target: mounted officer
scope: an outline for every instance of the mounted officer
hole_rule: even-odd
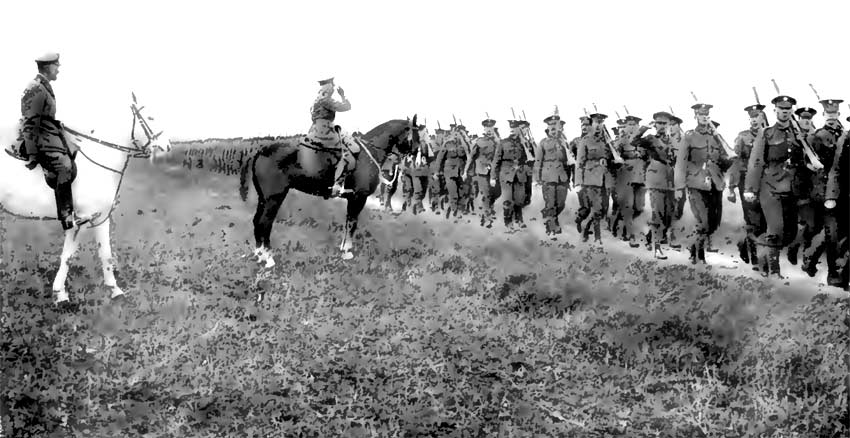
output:
[[[312,125],[305,141],[321,147],[334,149],[340,148],[342,155],[335,168],[334,181],[331,191],[332,196],[340,196],[344,191],[344,184],[349,168],[353,166],[356,160],[355,154],[359,153],[359,145],[351,136],[338,125],[334,124],[336,112],[343,112],[351,110],[351,104],[345,96],[343,89],[339,86],[336,90],[343,101],[337,101],[333,99],[334,87],[334,78],[319,81],[320,88],[316,99],[311,108]]]
[[[54,92],[50,83],[57,79],[60,65],[58,53],[48,53],[35,60],[39,73],[28,85],[24,91],[21,101],[21,116],[17,151],[7,151],[10,155],[27,162],[27,168],[32,169],[40,165],[45,175],[46,183],[54,190],[57,207],[57,216],[64,230],[71,230],[91,221],[92,217],[83,217],[75,215],[72,188],[72,184],[76,177],[77,169],[74,161],[77,150],[76,145],[68,143],[65,138],[63,124],[56,119],[56,101]]]

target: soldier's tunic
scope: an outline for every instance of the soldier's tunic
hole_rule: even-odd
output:
[[[593,232],[597,241],[601,240],[600,231],[600,224],[605,215],[605,207],[608,202],[608,190],[613,187],[614,181],[613,175],[609,167],[613,156],[601,133],[594,133],[583,137],[578,141],[576,161],[577,170],[576,177],[576,183],[582,186],[582,190],[586,191],[587,202],[590,209],[590,218],[584,229],[584,235],[585,239],[593,227]]]
[[[717,137],[703,126],[699,126],[695,129],[687,131],[683,137],[681,146],[677,152],[677,156],[674,177],[676,189],[688,189],[688,195],[692,212],[696,220],[696,227],[692,235],[692,245],[702,260],[707,238],[718,228],[722,215],[722,192],[725,188],[724,173],[730,166],[731,162]]]
[[[827,188],[829,174],[836,156],[837,144],[842,135],[841,128],[833,128],[827,125],[819,129],[809,136],[807,141],[824,166],[822,170],[814,171],[807,170],[802,174],[807,174],[810,179],[808,186],[809,190],[808,202],[799,203],[799,219],[802,226],[802,232],[798,232],[797,240],[803,245],[804,270],[813,271],[821,254],[826,251],[829,276],[832,280],[839,278],[837,265],[838,249],[838,223],[841,221],[848,222],[848,216],[836,216],[837,209],[825,209],[824,204]]]
[[[403,200],[402,211],[406,211],[409,206],[412,210],[413,200],[414,184],[412,172],[413,168],[413,160],[415,156],[408,154],[401,161],[399,170],[400,174],[399,177],[401,181]]]
[[[645,188],[649,191],[652,214],[650,221],[651,235],[658,243],[666,243],[668,234],[675,214],[674,179],[674,167],[676,152],[676,148],[670,136],[663,134],[657,134],[649,137],[636,138],[632,141],[632,145],[643,150],[648,158],[648,164],[645,173]]]
[[[475,140],[471,149],[470,162],[470,176],[475,189],[473,191],[476,195],[476,208],[483,222],[491,222],[495,216],[494,203],[500,193],[500,188],[498,183],[494,186],[490,186],[490,179],[497,179],[495,174],[492,170],[494,166],[494,158],[497,147],[497,140],[493,137],[485,136]]]
[[[494,156],[494,172],[501,185],[501,193],[503,200],[503,214],[505,225],[510,226],[515,222],[521,224],[523,223],[522,209],[525,205],[526,197],[526,186],[528,179],[527,163],[529,158],[518,136],[512,135],[502,140],[497,146]]]
[[[758,264],[755,248],[756,239],[763,233],[766,227],[766,221],[758,200],[751,202],[745,200],[743,194],[749,159],[754,142],[760,130],[755,128],[739,132],[734,143],[734,150],[737,155],[729,170],[729,185],[732,190],[737,189],[743,212],[746,233],[737,246],[747,253],[750,261],[754,265]]]
[[[618,204],[622,217],[624,234],[626,239],[634,237],[633,220],[642,213],[645,203],[646,190],[644,186],[647,161],[646,152],[632,144],[631,136],[623,135],[617,143],[617,149],[624,161],[617,173],[617,190]]]
[[[829,239],[836,254],[838,260],[835,273],[830,272],[828,279],[829,284],[849,290],[848,281],[850,277],[850,223],[847,219],[850,215],[850,135],[845,134],[838,143],[833,162],[828,174],[825,199],[836,201],[836,206],[828,215],[836,219],[833,234]]]
[[[778,250],[792,242],[797,232],[797,190],[803,183],[798,176],[798,169],[804,165],[803,147],[795,137],[790,126],[782,127],[778,123],[761,131],[755,140],[748,165],[748,171],[745,182],[747,192],[757,193],[766,219],[766,230],[758,240],[759,245],[766,247],[765,253],[769,256],[767,269],[772,273],[779,274]]]
[[[461,203],[461,195],[460,191],[463,183],[462,174],[467,158],[466,148],[457,139],[451,138],[444,143],[443,148],[437,157],[439,171],[444,176],[448,195],[448,204],[446,214],[447,217],[453,211],[455,217],[459,217],[462,208]]]
[[[534,174],[542,185],[542,193],[544,201],[544,206],[542,213],[547,232],[560,233],[561,229],[558,218],[565,208],[565,202],[569,188],[569,178],[567,156],[565,149],[565,144],[562,140],[550,136],[539,141],[537,156],[534,163]]]
[[[381,183],[380,193],[381,195],[381,202],[384,207],[385,211],[392,211],[392,199],[398,187],[398,182],[400,178],[395,178],[395,172],[403,172],[400,168],[401,164],[401,157],[394,148],[392,151],[388,152],[387,156],[381,167],[382,176],[386,179],[393,182],[390,185]]]
[[[444,206],[446,199],[445,179],[440,173],[438,158],[443,148],[444,139],[442,135],[438,135],[432,143],[432,149],[428,159],[429,177],[428,195],[430,204],[430,209],[434,212],[439,213]]]
[[[73,214],[74,210],[72,190],[71,186],[77,175],[77,169],[74,160],[77,150],[75,145],[67,143],[61,122],[55,119],[56,111],[55,95],[48,79],[39,73],[27,86],[21,99],[21,114],[19,138],[22,155],[33,157],[43,170],[46,182],[54,191],[57,208],[57,217],[63,224],[63,228],[68,228],[66,222]]]

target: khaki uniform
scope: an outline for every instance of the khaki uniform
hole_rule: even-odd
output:
[[[523,224],[522,208],[526,205],[526,185],[529,179],[527,163],[529,159],[519,137],[512,135],[499,143],[494,154],[494,172],[501,185],[501,192],[503,200],[503,214],[505,225],[509,227],[514,223]]]
[[[633,220],[642,213],[645,203],[646,190],[644,186],[647,161],[646,152],[633,144],[630,136],[623,135],[616,144],[619,152],[624,161],[617,171],[616,193],[618,200],[619,213],[622,218],[624,239],[634,239]]]
[[[830,250],[835,251],[836,265],[836,272],[830,272],[828,276],[828,283],[835,286],[848,290],[848,281],[850,275],[850,223],[847,219],[850,215],[850,135],[845,134],[842,141],[838,142],[833,162],[828,173],[825,199],[836,201],[836,206],[828,215],[837,219],[831,236],[829,236]]]
[[[444,142],[443,148],[440,152],[437,158],[439,172],[445,179],[448,196],[448,204],[446,212],[446,218],[453,212],[455,217],[459,217],[462,209],[461,202],[461,191],[463,183],[462,174],[466,163],[467,157],[466,149],[462,143],[458,140],[452,138]]]
[[[542,192],[544,203],[542,214],[547,233],[560,234],[562,230],[558,218],[565,208],[565,202],[569,188],[569,166],[567,162],[566,145],[564,141],[558,138],[548,137],[539,141],[537,156],[534,163],[533,174],[537,176],[537,180],[542,184]]]
[[[749,159],[753,144],[760,130],[751,129],[740,132],[734,141],[734,149],[737,156],[729,170],[729,185],[732,190],[737,189],[743,212],[746,233],[738,243],[739,252],[747,257],[747,260],[756,267],[758,263],[756,248],[756,240],[764,231],[766,227],[766,220],[757,199],[752,202],[745,201],[743,194]]]
[[[595,133],[583,137],[578,141],[576,159],[576,183],[582,186],[582,190],[586,192],[586,200],[590,210],[590,218],[583,231],[583,237],[586,241],[593,225],[593,232],[597,241],[601,240],[600,229],[600,224],[604,217],[608,200],[608,192],[613,186],[614,180],[610,167],[613,156],[601,133]]]
[[[493,161],[498,144],[496,138],[485,136],[475,140],[472,145],[470,157],[471,162],[469,176],[474,186],[476,208],[480,216],[482,225],[491,224],[495,217],[494,202],[498,197],[500,193],[499,182],[494,187],[490,185],[490,179],[496,179],[495,175],[492,171],[494,165]]]
[[[645,173],[645,188],[649,191],[652,214],[650,221],[650,242],[654,239],[659,243],[668,243],[667,237],[675,214],[674,180],[674,168],[676,149],[672,138],[666,135],[659,134],[651,137],[635,138],[631,144],[642,149],[648,158],[648,162]]]

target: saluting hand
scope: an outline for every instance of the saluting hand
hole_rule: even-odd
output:
[[[338,87],[337,90],[338,94],[344,99],[345,97],[344,91],[342,87]]]

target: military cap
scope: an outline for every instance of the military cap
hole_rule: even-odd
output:
[[[436,130],[435,128],[435,134],[444,134],[448,131],[446,130],[441,128],[437,128]]]
[[[464,125],[460,124],[454,126],[454,129],[459,130],[461,130],[466,131],[466,127]]]
[[[566,123],[567,122],[563,120],[559,120],[559,124],[562,128]]]
[[[589,123],[590,121],[590,120],[589,116],[581,116],[579,119],[581,123]]]
[[[334,79],[333,77],[327,79],[321,80],[318,81],[319,85],[322,86],[328,84],[333,83]]]
[[[553,122],[561,121],[560,120],[560,116],[558,115],[551,115],[543,120],[544,123],[549,124]]]
[[[511,129],[515,128],[519,128],[523,126],[522,122],[517,120],[509,120],[509,126]]]
[[[671,114],[665,111],[660,111],[662,112],[657,112],[652,115],[654,116],[652,116],[654,120],[663,119],[668,119],[672,120],[674,116]]]
[[[823,105],[825,113],[834,113],[839,111],[839,105],[844,101],[839,99],[826,99],[819,102]]]
[[[712,107],[713,109],[713,105],[709,104],[699,103],[694,104],[690,107],[695,111],[696,114],[700,114],[707,115],[709,112]]]
[[[517,122],[523,127],[530,127],[530,123],[528,121],[524,120],[521,120]]]
[[[592,119],[601,120],[599,121],[604,121],[608,116],[604,114],[599,113],[595,113],[588,116]]]
[[[815,114],[816,116],[817,112],[815,109],[806,107],[802,107],[797,109],[794,113],[794,114],[803,119],[811,119]]]
[[[59,64],[59,54],[54,52],[47,52],[36,58],[35,62],[39,64],[50,64],[54,63]]]
[[[797,101],[792,97],[784,95],[780,95],[772,99],[771,103],[780,108],[789,109],[796,105]]]
[[[631,115],[627,115],[625,118],[626,122],[633,121],[636,123],[639,123],[642,119],[638,117]]]
[[[683,122],[683,120],[677,116],[671,114],[670,121],[675,124],[678,125],[682,124]]]
[[[626,119],[622,118],[621,118],[616,121],[616,123],[619,125],[626,125]]]
[[[492,127],[496,125],[496,120],[490,119],[486,119],[481,122],[481,123],[483,127]]]
[[[744,109],[748,114],[751,117],[755,117],[761,114],[761,112],[765,109],[765,105],[758,104],[754,104],[746,107]]]

